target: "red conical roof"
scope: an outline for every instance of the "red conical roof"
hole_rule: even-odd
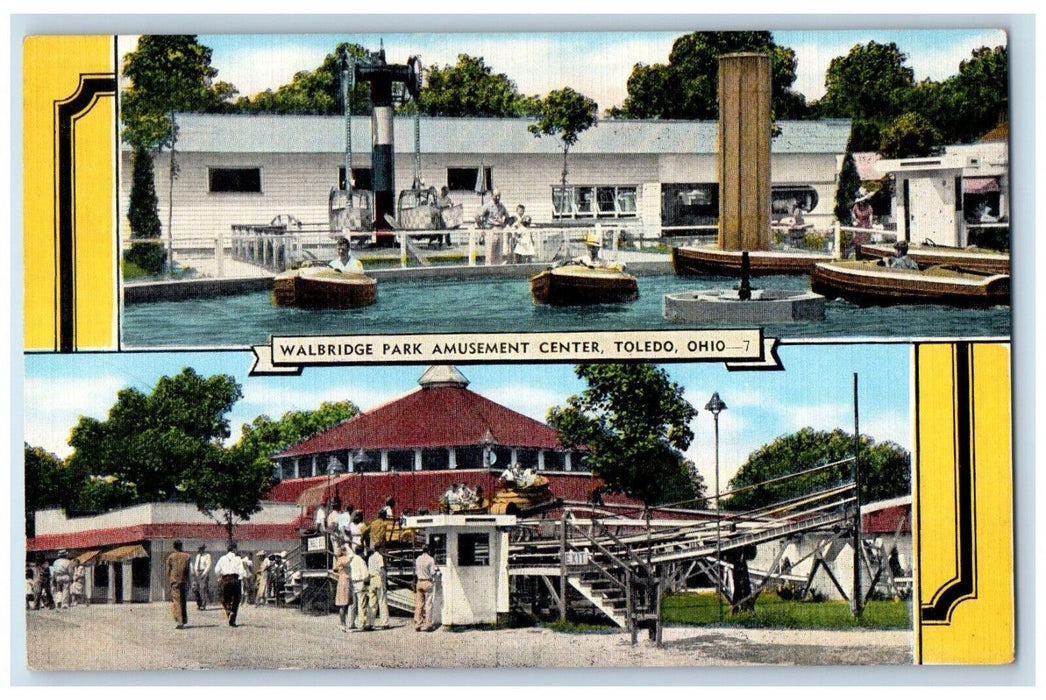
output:
[[[481,445],[491,440],[498,445],[550,449],[559,447],[556,432],[549,426],[494,402],[468,389],[460,382],[439,382],[426,384],[400,398],[363,413],[292,445],[275,456],[279,459],[350,449],[395,449]]]

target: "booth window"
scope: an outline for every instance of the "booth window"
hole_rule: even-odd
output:
[[[458,537],[458,566],[488,566],[490,562],[490,545],[488,533],[460,533]]]
[[[482,181],[479,180],[479,167],[447,167],[447,187],[452,191],[477,191],[477,184],[481,185],[483,193],[493,191],[492,167],[484,167]]]
[[[430,553],[437,565],[445,566],[447,561],[446,534],[440,533],[438,534],[429,534],[427,542],[430,548]]]
[[[208,174],[209,184],[209,193],[261,193],[261,168],[255,167],[253,168],[209,168]]]

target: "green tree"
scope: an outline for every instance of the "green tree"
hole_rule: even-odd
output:
[[[905,100],[914,85],[913,70],[904,65],[908,58],[894,43],[882,44],[871,41],[866,44],[853,46],[846,56],[836,57],[830,62],[825,79],[826,94],[813,107],[819,116],[851,119],[856,123],[851,139],[854,151],[876,150],[878,146],[878,128],[899,116],[905,109]]]
[[[982,47],[973,51],[970,58],[961,62],[958,73],[939,84],[939,97],[937,113],[931,114],[923,112],[941,132],[946,143],[973,142],[1002,122],[1008,121],[1008,51],[1005,45],[993,48]]]
[[[721,55],[738,52],[757,51],[769,53],[771,63],[772,108],[775,118],[801,118],[807,116],[805,97],[791,90],[796,78],[797,59],[793,50],[776,44],[768,31],[702,31],[681,36],[674,42],[667,64],[636,64],[627,82],[628,95],[620,108],[610,110],[610,116],[629,118],[693,119],[715,119],[718,115],[718,60]]]
[[[938,153],[942,147],[942,137],[940,133],[926,117],[913,112],[906,112],[882,129],[878,151],[885,158],[902,158],[930,156]]]
[[[120,391],[105,421],[83,416],[73,429],[69,444],[75,449],[69,460],[70,468],[100,483],[113,482],[120,488],[121,501],[112,505],[128,505],[132,503],[184,499],[186,487],[197,465],[205,463],[212,455],[212,448],[228,438],[230,432],[227,414],[242,394],[239,386],[231,376],[219,374],[205,379],[189,367],[174,377],[163,376],[148,395],[131,387]]]
[[[520,94],[514,82],[505,73],[495,73],[482,57],[474,57],[464,53],[459,55],[456,65],[431,65],[425,72],[425,83],[420,91],[419,106],[422,114],[433,116],[462,117],[514,117],[534,114],[538,104],[537,98]]]
[[[562,186],[566,186],[568,173],[567,160],[569,149],[576,144],[580,134],[596,124],[598,109],[598,103],[568,87],[552,91],[541,101],[541,111],[536,124],[529,125],[528,130],[538,138],[544,135],[552,136],[558,139],[563,153],[563,163],[561,177]]]
[[[265,415],[257,416],[251,423],[244,426],[237,448],[249,456],[252,462],[260,463],[271,473],[271,456],[286,447],[303,439],[346,420],[358,414],[359,410],[355,404],[349,401],[323,402],[317,410],[290,411],[283,414],[277,421]]]
[[[835,198],[834,214],[837,220],[844,226],[852,226],[852,207],[861,183],[852,152],[848,146],[841,166]]]
[[[842,430],[820,431],[808,427],[791,434],[780,437],[752,453],[730,482],[731,491],[852,457],[854,453],[854,436]],[[892,441],[878,443],[866,434],[860,436],[861,501],[866,503],[911,493],[910,454]],[[741,491],[724,500],[724,507],[734,510],[750,510],[792,498],[850,479],[851,464],[846,464]]]
[[[339,43],[333,52],[327,54],[319,66],[311,71],[300,71],[294,75],[290,83],[279,87],[275,90],[270,89],[250,97],[240,97],[235,104],[237,111],[257,113],[334,115],[343,113],[344,108],[342,101],[342,87],[343,67],[341,53],[345,52],[357,63],[369,57],[367,50],[356,43]],[[365,82],[355,82],[350,97],[352,114],[368,114],[370,110],[368,86]]]
[[[175,151],[177,132],[174,116],[175,111],[217,111],[236,90],[229,83],[212,84],[218,71],[210,65],[212,50],[198,42],[194,35],[144,35],[139,38],[136,49],[124,58],[123,74],[131,83],[122,93],[120,115],[124,125],[123,137],[134,149],[132,178],[140,193],[139,199],[131,198],[131,238],[158,238],[161,231],[155,205],[155,186],[147,187],[143,180],[153,179],[152,152],[167,148],[170,152],[168,229],[173,205],[173,183],[178,173]],[[147,272],[155,273],[162,269],[164,254],[157,244],[139,244],[126,254],[126,259],[139,265]],[[153,191],[151,201],[147,190]]]
[[[199,510],[225,527],[227,538],[232,541],[235,523],[249,520],[251,515],[261,510],[261,498],[271,486],[271,469],[270,464],[253,459],[252,453],[237,446],[226,449],[212,443],[207,443],[203,457],[185,481],[184,488],[186,496],[194,503]]]
[[[134,147],[132,158],[132,183],[129,198],[128,218],[130,225],[132,239],[151,239],[149,243],[132,243],[131,248],[125,252],[124,259],[136,265],[148,274],[156,275],[162,272],[165,255],[163,248],[159,243],[161,231],[154,177],[153,161],[150,152],[140,145]]]
[[[691,466],[683,456],[694,437],[689,425],[697,411],[683,396],[683,388],[672,381],[664,370],[652,364],[583,364],[575,367],[575,373],[588,384],[580,396],[570,396],[564,406],[550,408],[547,421],[558,433],[563,446],[589,449],[588,464],[610,489],[620,491],[649,505],[703,497],[703,483],[690,477]]]
[[[41,448],[24,444],[24,502],[26,535],[30,537],[35,536],[35,514],[38,510],[59,506],[66,491],[66,471],[62,460],[55,455]]]

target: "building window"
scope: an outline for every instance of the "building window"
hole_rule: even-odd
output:
[[[261,193],[261,168],[209,168],[209,193]]]
[[[449,451],[443,448],[422,449],[422,470],[444,470],[450,468]]]
[[[452,191],[470,191],[475,192],[481,189],[484,193],[493,190],[492,167],[483,167],[483,179],[479,180],[479,167],[447,167],[447,187]],[[476,188],[478,183],[480,187]]]
[[[529,468],[535,470],[538,468],[538,458],[539,450],[532,448],[517,448],[516,452],[517,456],[517,462],[521,468]]]
[[[350,454],[352,458],[353,468],[354,472],[377,472],[381,470],[381,453],[377,450],[359,450]]]
[[[362,168],[352,167],[353,181],[353,189],[373,191],[372,178],[372,168]],[[339,188],[343,190],[347,189],[345,179],[345,167],[340,165],[338,173]]]
[[[663,226],[716,226],[718,221],[719,188],[717,183],[664,183],[661,189],[661,218]]]
[[[458,538],[458,566],[490,566],[490,548],[489,533],[459,533]]]
[[[771,191],[771,217],[774,222],[783,218],[792,216],[796,206],[800,207],[804,213],[808,213],[815,209],[820,200],[814,187],[797,185],[789,185],[787,186],[772,186]]]
[[[553,219],[625,218],[635,218],[637,214],[637,186],[554,186],[552,190],[553,212]]]
[[[415,463],[415,452],[412,450],[388,450],[388,459],[389,471],[413,471]]]
[[[482,447],[472,446],[467,447],[460,447],[455,450],[457,469],[481,469],[486,467],[483,461],[483,457],[484,451]]]
[[[496,445],[491,448],[491,450],[495,457],[495,459],[493,463],[489,465],[491,468],[506,469],[510,467],[512,463],[512,451],[510,447]]]
[[[430,548],[430,553],[437,565],[445,566],[447,561],[446,534],[441,533],[439,534],[429,534],[427,541]]]
[[[565,471],[566,467],[566,452],[556,450],[558,451],[546,451],[544,461],[545,470],[550,471]]]

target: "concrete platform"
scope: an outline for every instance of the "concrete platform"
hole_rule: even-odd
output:
[[[752,290],[751,300],[741,300],[736,289],[714,289],[710,290],[693,290],[663,295],[663,316],[670,321],[701,323],[765,324],[824,320],[825,297],[808,291],[780,290]]]

